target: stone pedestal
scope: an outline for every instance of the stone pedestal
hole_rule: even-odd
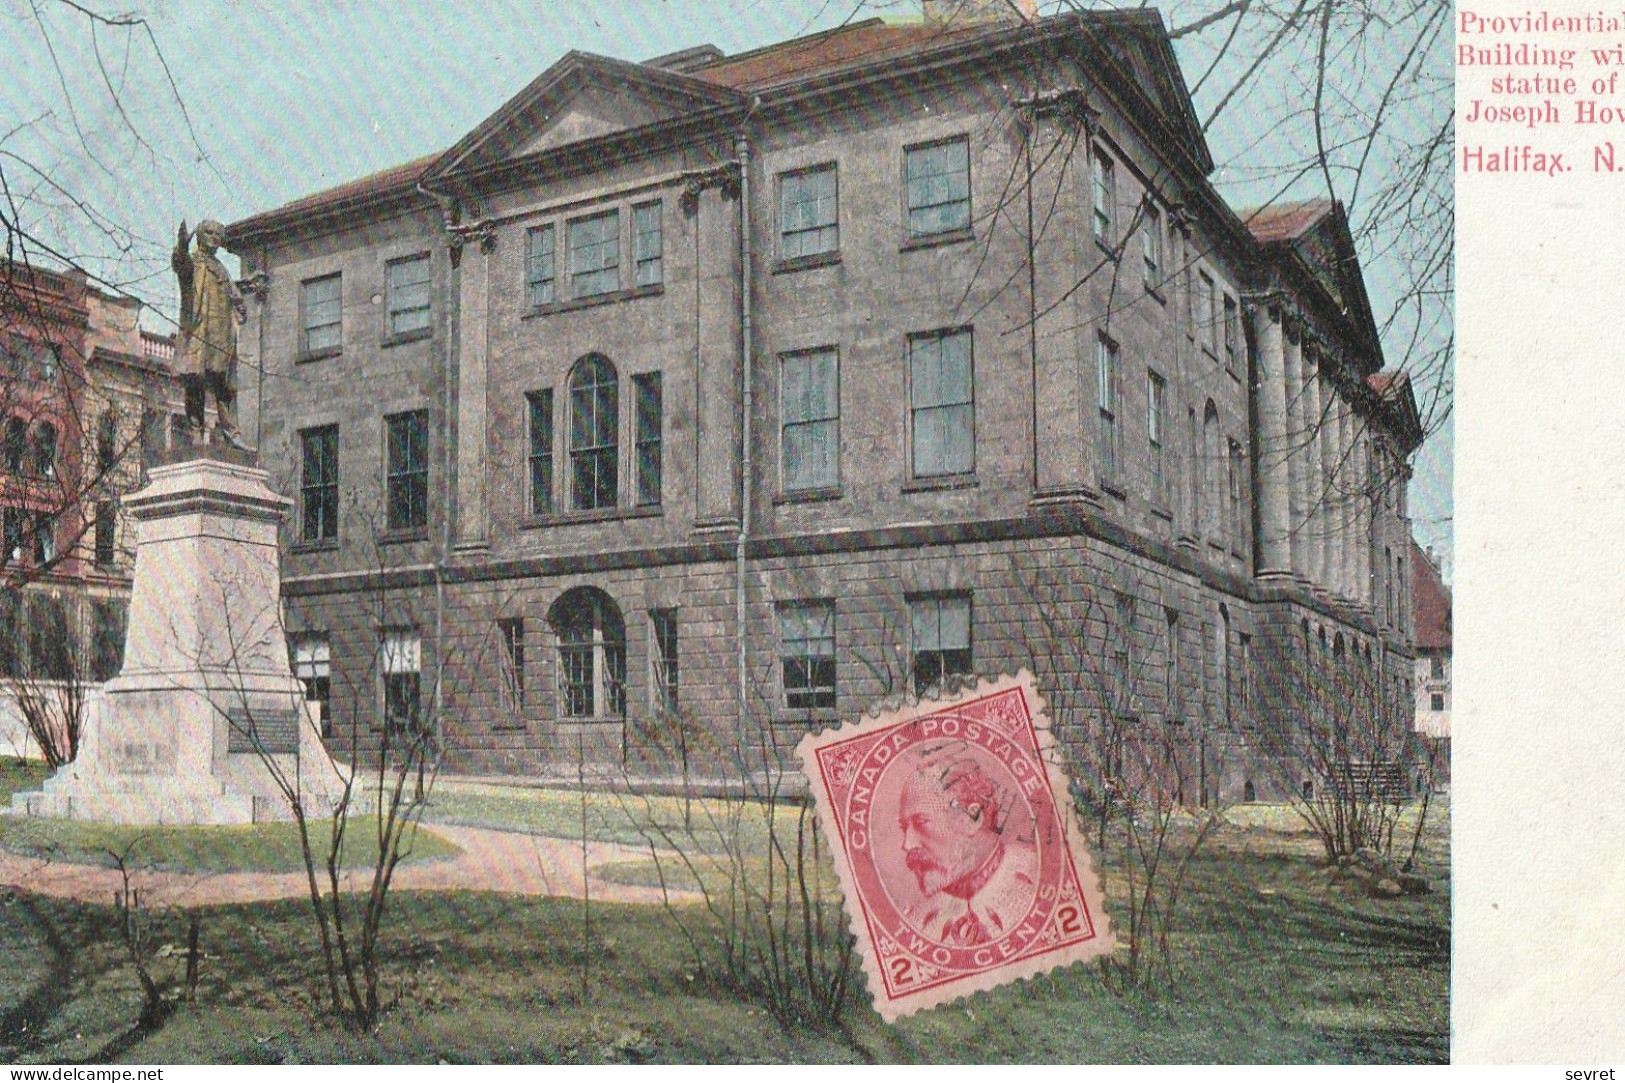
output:
[[[217,458],[197,458],[152,469],[148,486],[124,499],[138,525],[138,544],[122,672],[88,699],[79,756],[47,780],[41,791],[14,796],[13,813],[142,824],[235,823],[291,819],[294,812],[279,778],[300,795],[307,815],[329,817],[341,780],[292,671],[281,621],[277,532],[292,502],[268,489],[266,471]]]

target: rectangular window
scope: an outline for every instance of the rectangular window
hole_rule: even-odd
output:
[[[780,403],[782,423],[781,442],[782,488],[787,492],[832,488],[839,484],[839,367],[837,350],[830,348],[782,356],[781,361]]]
[[[670,608],[650,610],[652,642],[651,659],[652,666],[651,683],[654,709],[665,714],[677,712],[679,705],[679,681],[677,627],[677,610]]]
[[[425,253],[387,264],[387,290],[390,336],[408,337],[426,334],[430,331],[430,300],[431,266],[429,255]]]
[[[964,136],[949,141],[922,147],[909,148],[905,152],[905,182],[909,236],[918,238],[969,228],[971,223],[970,186],[968,141]]]
[[[662,381],[660,372],[633,375],[632,379],[635,404],[635,453],[637,506],[658,506],[662,499],[662,428],[663,424]]]
[[[332,737],[331,710],[331,683],[330,642],[327,632],[309,632],[292,635],[290,645],[294,675],[303,685],[305,698],[320,728],[321,737],[326,738]]]
[[[555,242],[555,227],[549,224],[530,229],[527,234],[527,286],[530,306],[536,307],[553,303],[556,299],[555,285],[556,265]]]
[[[500,656],[503,698],[503,710],[517,714],[523,712],[525,707],[526,670],[525,647],[525,624],[523,618],[505,618],[497,620],[497,630],[500,643]]]
[[[1166,629],[1165,652],[1165,706],[1164,721],[1170,724],[1181,724],[1183,720],[1181,708],[1180,655],[1178,613],[1171,609],[1165,609]]]
[[[1239,313],[1237,300],[1226,294],[1223,299],[1223,333],[1226,368],[1235,371],[1237,345],[1239,340]]]
[[[658,285],[662,280],[662,205],[659,201],[638,205],[633,208],[633,244],[635,285],[640,286]]]
[[[834,605],[833,601],[810,601],[784,605],[779,608],[782,673],[786,707],[791,708],[833,708],[836,704]]]
[[[1228,443],[1228,500],[1230,515],[1230,536],[1233,548],[1239,550],[1245,541],[1243,487],[1245,468],[1242,449],[1239,443],[1231,439]]]
[[[1239,637],[1239,655],[1238,662],[1240,678],[1239,685],[1240,708],[1243,725],[1250,725],[1252,721],[1252,700],[1253,700],[1251,671],[1251,636],[1242,633]]]
[[[32,521],[34,560],[37,565],[43,566],[57,559],[56,518],[51,513],[40,511],[33,514]]]
[[[951,675],[966,675],[972,673],[971,597],[967,594],[911,598],[909,602],[913,642],[913,677],[915,695],[921,695]]]
[[[113,565],[116,558],[117,503],[114,501],[97,501],[94,540],[94,559],[96,564],[105,568]]]
[[[386,728],[394,732],[415,733],[421,722],[420,708],[421,643],[416,632],[408,629],[385,630],[382,639],[383,712]]]
[[[973,473],[975,465],[974,383],[971,330],[966,329],[909,338],[912,428],[913,476],[922,478]]]
[[[28,649],[29,674],[49,680],[70,681],[76,677],[75,656],[68,610],[62,597],[34,591],[27,602]]]
[[[549,388],[527,393],[529,428],[528,476],[529,482],[529,510],[532,515],[552,514],[555,508],[553,483],[554,471],[553,446],[554,438],[553,390]]]
[[[620,288],[619,267],[620,242],[618,209],[568,223],[569,265],[573,296],[579,298],[596,296],[616,291]]]
[[[92,646],[92,679],[98,682],[105,682],[117,676],[122,667],[124,644],[127,620],[127,605],[123,601],[95,601],[92,606],[93,633]]]
[[[1117,366],[1117,345],[1103,334],[1097,336],[1097,398],[1100,422],[1099,433],[1100,472],[1103,479],[1116,480],[1120,469],[1120,439],[1118,429],[1119,404]]]
[[[1214,344],[1217,334],[1215,305],[1215,285],[1213,279],[1205,272],[1198,272],[1199,287],[1197,297],[1197,336],[1204,350],[1213,356],[1216,352]]]
[[[1092,179],[1093,199],[1093,229],[1096,240],[1110,248],[1114,240],[1115,172],[1112,160],[1097,147],[1093,163]]]
[[[1402,633],[1406,628],[1406,584],[1403,558],[1396,557],[1396,568],[1395,577],[1398,587],[1397,626]],[[1404,514],[1402,508],[1401,519]]]
[[[1445,676],[1445,671],[1444,660],[1441,656],[1435,655],[1430,657],[1430,678],[1436,680],[1443,680]]]
[[[1441,712],[1445,710],[1445,694],[1438,692],[1430,693],[1430,709],[1434,712]]]
[[[780,259],[789,260],[838,250],[838,212],[837,171],[833,163],[811,169],[783,175],[780,179]]]
[[[1147,289],[1156,290],[1162,285],[1163,263],[1163,239],[1162,218],[1160,212],[1148,199],[1143,208],[1144,218],[1141,229],[1144,282]]]
[[[97,461],[99,473],[106,475],[113,470],[119,457],[118,440],[118,416],[111,408],[99,418],[97,438]]]
[[[4,549],[7,562],[13,565],[20,564],[24,559],[26,551],[27,521],[27,514],[22,508],[6,507],[3,513]]]
[[[152,468],[162,459],[166,444],[165,425],[163,413],[151,407],[143,408],[141,427],[141,437],[142,465],[144,471]]]
[[[312,542],[336,539],[338,534],[338,425],[330,425],[300,431],[302,471],[301,476],[302,540]]]
[[[1154,504],[1160,507],[1167,507],[1165,466],[1164,462],[1166,391],[1165,380],[1152,370],[1148,375],[1148,428],[1149,452],[1150,495]]]
[[[303,282],[301,288],[301,353],[306,356],[323,355],[340,352],[341,346],[341,275],[335,274]]]
[[[428,469],[428,412],[421,410],[386,417],[387,444],[386,455],[387,524],[389,530],[421,529],[427,525]]]

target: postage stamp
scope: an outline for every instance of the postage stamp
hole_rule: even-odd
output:
[[[1113,947],[1099,882],[1082,842],[1042,700],[1026,670],[948,698],[931,700],[803,738],[797,749],[831,847],[875,1008],[888,1021],[988,988],[1106,953]]]

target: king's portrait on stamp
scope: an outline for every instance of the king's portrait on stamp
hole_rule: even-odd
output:
[[[1113,947],[1097,878],[1081,839],[1040,696],[1025,670],[952,697],[924,701],[804,738],[797,750],[832,848],[875,1009],[889,1020],[984,989],[1106,953]]]

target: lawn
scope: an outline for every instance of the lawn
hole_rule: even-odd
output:
[[[1448,804],[1434,804],[1418,867],[1437,885],[1434,894],[1386,900],[1369,898],[1319,868],[1311,839],[1292,820],[1254,808],[1236,810],[1195,863],[1173,936],[1176,981],[1149,991],[1113,991],[1094,967],[1081,966],[991,991],[889,1026],[870,1010],[861,990],[835,1026],[782,1022],[698,962],[669,914],[659,908],[466,893],[402,893],[392,898],[384,938],[385,980],[394,1005],[375,1029],[359,1036],[332,1025],[324,1012],[315,927],[299,901],[199,910],[204,961],[194,995],[153,1032],[136,1027],[140,992],[110,909],[21,895],[5,898],[0,925],[0,969],[13,979],[0,988],[0,1060],[39,1062],[519,1062],[684,1061],[1435,1062],[1447,1059],[1449,929]],[[458,805],[449,786],[436,800],[442,815],[514,816],[531,828],[577,835],[582,808],[577,794],[487,793]],[[163,953],[183,940],[187,914],[151,914],[153,971],[160,980],[179,982],[181,953]],[[638,825],[615,797],[588,800],[589,833],[608,838]],[[1096,858],[1106,875],[1108,913],[1124,905],[1116,854]],[[679,910],[691,930],[716,925],[702,907]],[[504,803],[534,800],[539,807],[515,810]]]
[[[146,868],[198,873],[226,873],[248,871],[291,872],[304,870],[303,850],[296,825],[291,822],[225,826],[126,826],[78,821],[0,816],[0,850],[63,863],[115,866],[121,858],[129,868]],[[344,867],[373,866],[378,852],[376,817],[355,815],[347,826],[341,858]],[[0,804],[9,805],[11,793],[37,788],[47,773],[40,763],[0,759]],[[425,829],[415,833],[407,861],[428,861],[457,855],[458,847]],[[310,821],[312,843],[319,860],[324,860],[331,829],[331,821]]]

